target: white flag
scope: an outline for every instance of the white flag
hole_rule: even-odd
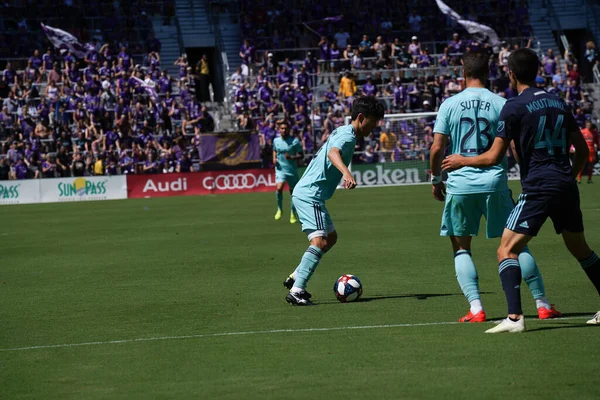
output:
[[[93,45],[80,43],[76,37],[69,33],[60,29],[47,26],[42,23],[41,26],[49,40],[53,44],[55,48],[61,49],[65,49],[72,52],[77,58],[84,58],[93,49]]]
[[[436,0],[436,2],[441,12],[452,19],[457,21],[462,19],[462,17],[442,1],[440,0]]]
[[[152,101],[156,102],[158,98],[158,95],[155,89],[154,85],[151,85],[140,79],[134,76],[132,76],[133,79],[137,81],[150,97]]]
[[[474,22],[475,21],[463,20],[462,19],[457,21],[467,30],[467,32],[478,37],[480,41],[489,43],[493,46],[499,45],[501,43],[496,32],[490,27],[485,25]]]

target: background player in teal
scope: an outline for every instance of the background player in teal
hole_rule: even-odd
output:
[[[548,217],[552,220],[557,234],[561,234],[566,247],[578,261],[600,295],[600,259],[586,242],[578,188],[575,178],[584,165],[589,155],[589,150],[573,116],[563,100],[537,87],[535,82],[540,61],[535,52],[529,49],[518,49],[509,56],[508,62],[510,83],[520,95],[507,101],[501,113],[495,140],[489,151],[475,157],[450,156],[443,161],[443,169],[453,171],[466,166],[483,168],[500,163],[510,143],[514,144],[520,168],[522,193],[516,206],[508,219],[497,254],[499,264],[498,269],[508,306],[508,317],[485,333],[499,333],[504,332],[517,333],[526,330],[521,306],[520,285],[522,277],[520,252],[538,232]],[[571,164],[568,152],[571,143],[575,148],[575,158]],[[600,311],[587,323],[600,325]]]
[[[275,165],[276,179],[276,188],[277,210],[275,216],[275,220],[279,220],[282,216],[283,188],[286,181],[290,190],[290,196],[299,179],[297,169],[298,160],[303,158],[303,151],[301,143],[297,138],[290,135],[290,127],[287,121],[282,121],[279,125],[280,136],[274,139],[273,144],[273,164]],[[296,212],[292,201],[290,201],[291,206],[290,223],[296,223],[297,219]]]
[[[337,233],[325,204],[333,195],[342,178],[347,189],[352,189],[356,187],[356,183],[348,168],[353,156],[357,137],[367,137],[384,115],[384,106],[372,97],[359,97],[352,103],[351,124],[340,127],[333,131],[328,140],[324,143],[311,162],[293,192],[292,200],[296,208],[303,232],[307,235],[310,245],[305,252],[300,263],[293,273],[284,282],[284,286],[290,290],[286,297],[286,301],[293,305],[311,305],[311,295],[305,290],[307,284],[323,255],[337,243]]]
[[[447,144],[451,142],[451,154],[460,154],[467,157],[475,156],[487,150],[492,145],[498,122],[500,112],[506,100],[484,88],[489,72],[489,58],[487,52],[473,51],[464,55],[463,60],[464,75],[467,88],[462,92],[446,100],[440,107],[434,130],[434,141],[431,151],[430,165],[432,173],[433,195],[437,200],[445,202],[441,226],[441,235],[450,237],[454,253],[456,277],[471,307],[466,316],[459,319],[460,322],[485,322],[487,318],[481,302],[478,284],[478,276],[471,255],[471,239],[478,234],[481,217],[485,215],[487,238],[494,238],[502,236],[503,229],[514,205],[507,183],[505,160],[499,165],[483,168],[475,168],[467,167],[450,173],[446,188],[441,179],[441,164]],[[540,319],[553,318],[562,315],[549,304],[545,296],[545,290],[541,275],[533,257],[525,248],[519,257],[524,276],[535,299]]]

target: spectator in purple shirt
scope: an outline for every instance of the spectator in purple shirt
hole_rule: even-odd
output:
[[[53,158],[48,156],[47,155],[42,163],[42,176],[45,178],[54,178],[55,176],[56,170],[56,166]]]
[[[429,54],[429,50],[427,49],[423,49],[425,50],[422,50],[420,55],[417,60],[417,65],[422,68],[426,68],[431,66],[431,58]]]
[[[367,82],[363,85],[362,89],[362,93],[364,96],[368,96],[375,97],[377,93],[377,88],[373,83],[372,79],[369,77],[368,79],[367,77]]]
[[[43,66],[46,71],[48,71],[52,70],[54,61],[53,51],[51,47],[48,47],[46,52],[42,57]]]
[[[20,180],[28,178],[29,170],[24,160],[22,155],[19,155],[19,159],[14,167],[14,172],[16,180]]]
[[[255,50],[253,45],[249,42],[251,41],[247,39],[245,39],[243,45],[241,46],[239,54],[241,58],[244,65],[249,66],[254,62],[254,54]]]
[[[125,69],[129,69],[131,66],[131,58],[127,51],[126,47],[122,46],[120,51],[118,55],[119,58],[123,60],[122,62],[123,66]]]
[[[33,68],[38,69],[42,66],[42,61],[40,57],[39,56],[39,50],[35,49],[33,55],[29,59]]]
[[[555,75],[557,67],[557,62],[556,58],[553,53],[553,49],[548,49],[547,55],[543,58],[542,62],[544,69],[544,73],[549,76]]]
[[[7,85],[16,84],[18,80],[17,74],[12,65],[10,62],[7,62],[6,66],[3,72],[3,80]]]

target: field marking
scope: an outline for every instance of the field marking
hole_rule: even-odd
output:
[[[322,328],[277,329],[269,330],[212,333],[189,335],[153,337],[129,339],[75,343],[65,344],[43,345],[13,348],[0,348],[0,352],[20,351],[42,349],[65,348],[74,347],[104,345],[153,341],[190,339],[219,337],[253,335],[287,333],[320,332],[347,330],[380,329],[389,328],[414,327],[465,324],[460,322],[431,322],[429,323],[399,324],[369,325],[361,326],[349,326]],[[590,317],[568,317],[553,319],[552,321],[583,319]],[[488,321],[484,323],[492,323],[495,321]]]

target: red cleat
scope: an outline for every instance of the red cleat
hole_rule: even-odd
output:
[[[558,318],[562,317],[562,313],[555,309],[554,305],[551,305],[551,309],[548,309],[544,307],[538,308],[538,318],[541,320],[549,319]]]
[[[473,322],[471,323],[480,322],[486,322],[486,316],[485,311],[481,311],[475,314],[472,314],[470,310],[467,315],[459,319],[459,322]]]

